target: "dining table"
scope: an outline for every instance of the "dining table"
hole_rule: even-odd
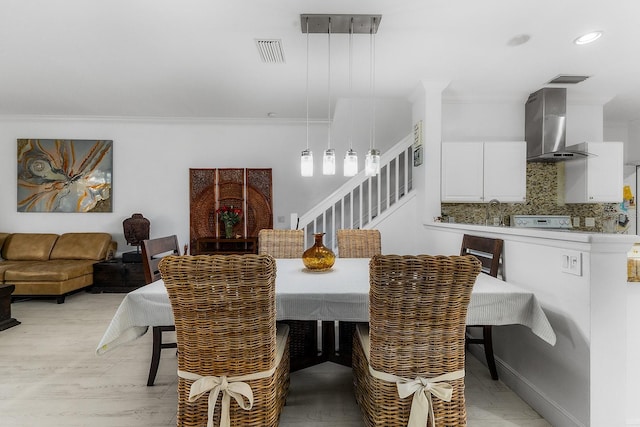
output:
[[[276,259],[276,320],[311,320],[322,321],[322,342],[323,354],[319,361],[333,360],[333,323],[337,321],[368,322],[369,316],[369,258],[337,258],[333,267],[328,271],[315,272],[305,268],[301,259]],[[534,293],[512,283],[481,273],[477,278],[472,292],[466,320],[467,325],[524,325],[535,335],[551,345],[555,345],[556,335]],[[100,341],[96,350],[98,356],[143,336],[150,327],[175,324],[168,295],[163,280],[158,280],[126,294]]]

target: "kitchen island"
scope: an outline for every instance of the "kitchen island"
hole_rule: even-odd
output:
[[[506,280],[534,291],[557,335],[557,344],[552,346],[528,334],[520,326],[505,326],[494,328],[494,350],[500,378],[554,426],[628,426],[630,420],[640,426],[640,417],[635,413],[640,394],[636,385],[640,380],[640,369],[634,361],[640,359],[640,339],[629,326],[639,323],[640,286],[627,282],[627,254],[633,244],[639,240],[638,236],[440,223],[424,224],[424,251],[430,253],[457,253],[464,233],[504,239],[503,265],[502,272]]]

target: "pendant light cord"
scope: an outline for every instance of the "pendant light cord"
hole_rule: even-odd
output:
[[[328,149],[332,148],[331,147],[331,18],[329,18],[328,27]]]
[[[375,104],[375,29],[376,19],[372,17],[372,23],[370,31],[370,60],[371,64],[370,77],[371,101],[371,118],[370,141],[370,149],[374,149],[375,131],[375,115],[376,111]]]
[[[306,31],[307,35],[306,36],[306,138],[307,142],[306,146],[307,152],[309,149],[309,19],[310,18],[306,17]]]
[[[349,147],[350,151],[352,150],[353,134],[354,121],[353,114],[353,100],[352,77],[352,55],[353,33],[353,16],[350,21],[349,38],[349,77],[350,111],[350,118],[349,141]]]

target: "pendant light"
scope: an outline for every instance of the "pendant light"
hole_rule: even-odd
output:
[[[306,138],[307,142],[306,149],[302,151],[301,158],[301,176],[305,177],[309,177],[313,176],[313,156],[312,152],[309,148],[309,30],[309,19],[307,16],[306,21],[307,38],[306,36],[306,82]]]
[[[375,138],[375,31],[376,18],[372,16],[372,22],[370,32],[370,78],[371,100],[371,118],[370,122],[371,126],[370,131],[370,148],[365,159],[365,174],[368,176],[376,176],[380,171],[380,151],[374,148]]]
[[[328,146],[324,153],[323,160],[323,175],[335,175],[336,163],[335,150],[331,148],[331,18],[329,18],[328,27]]]
[[[353,33],[353,19],[351,17],[349,31],[349,82],[350,104],[350,119],[349,142],[349,148],[345,154],[343,170],[344,168],[344,176],[350,177],[357,175],[358,165],[357,153],[352,149],[353,131],[353,101],[352,78],[352,55]]]

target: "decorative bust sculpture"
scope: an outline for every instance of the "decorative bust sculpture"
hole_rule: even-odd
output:
[[[134,213],[131,217],[124,220],[123,222],[124,236],[128,244],[132,246],[139,246],[142,240],[149,239],[150,222],[139,213]]]

